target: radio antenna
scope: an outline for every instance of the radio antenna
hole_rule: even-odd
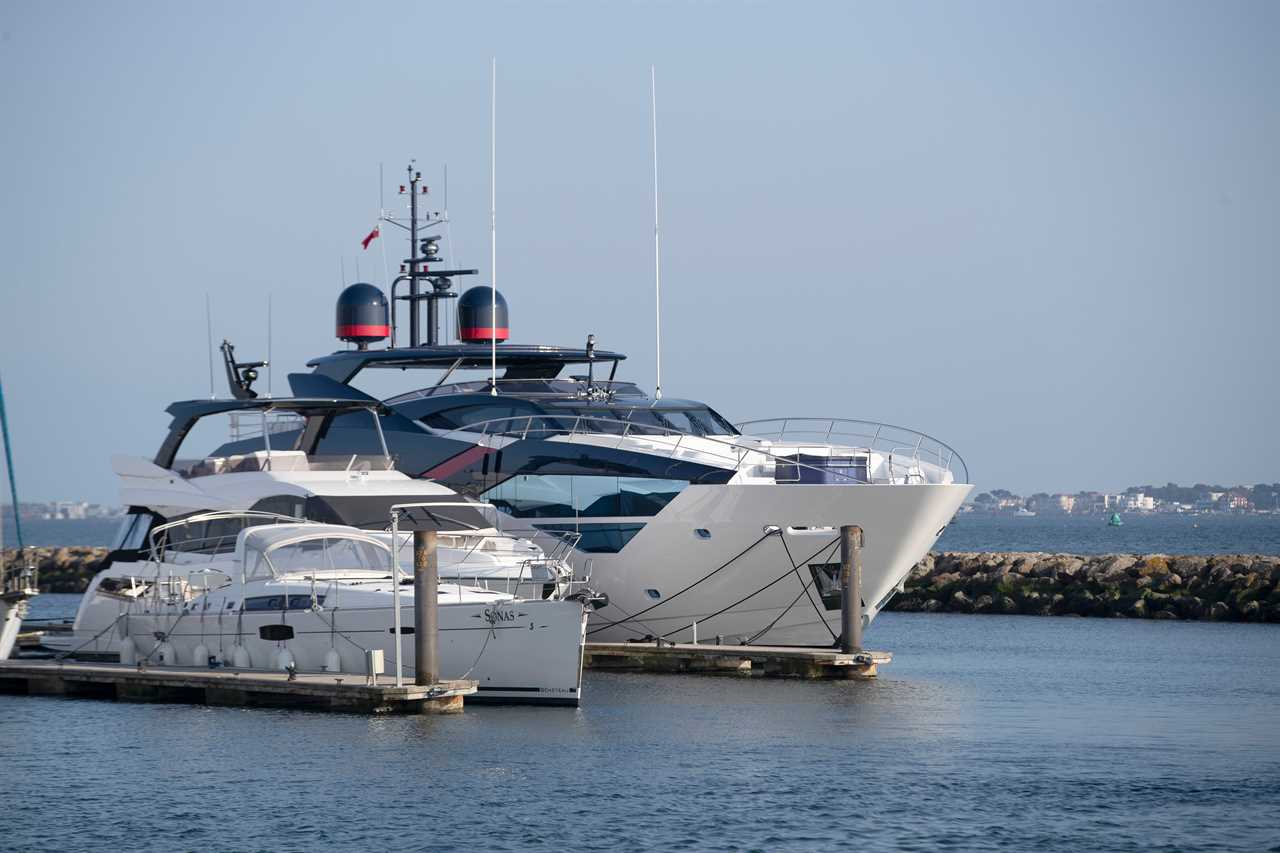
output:
[[[659,194],[656,104],[656,74],[655,67],[651,65],[651,103],[653,170],[655,272],[655,324],[656,346],[656,378],[655,399],[659,401],[662,397],[661,384],[661,316]]]
[[[443,217],[449,256],[455,257],[448,211],[448,168],[446,162],[443,167]],[[444,307],[444,331],[445,343],[449,343],[452,338],[452,330],[455,326],[449,321],[450,311],[449,301],[446,301]]]
[[[496,322],[496,160],[496,56],[491,59],[491,279],[491,323],[495,326],[490,332],[491,344],[491,396],[497,396],[496,371],[496,345],[497,341]]]
[[[272,343],[273,335],[272,294],[269,290],[268,294],[267,317],[267,359],[268,381],[268,391],[267,395],[269,398],[273,396],[273,372]]]
[[[209,369],[210,399],[216,399],[214,384],[214,357],[211,315],[211,302],[209,293],[206,291],[206,314],[207,336],[207,346]]]

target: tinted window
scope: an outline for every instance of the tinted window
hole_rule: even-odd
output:
[[[261,611],[298,610],[309,609],[311,605],[311,596],[307,594],[297,594],[286,596],[282,594],[267,596],[258,596],[245,599],[243,610],[248,611]],[[316,601],[317,605],[323,605],[325,595],[316,595]]]
[[[591,553],[615,553],[623,549],[629,542],[645,525],[640,523],[600,524],[585,524],[548,525],[538,524],[533,526],[551,533],[577,533],[580,537],[575,548],[581,551]]]
[[[145,547],[153,516],[149,513],[143,512],[131,512],[123,518],[117,532],[114,546],[116,550],[135,550]]]
[[[506,512],[518,517],[562,518],[569,517],[651,516],[659,512],[688,485],[686,481],[654,478],[577,475],[517,475],[485,493],[484,497]]]

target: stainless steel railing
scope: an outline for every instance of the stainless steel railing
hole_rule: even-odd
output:
[[[583,441],[617,450],[624,449],[705,464],[754,476],[779,477],[779,465],[786,473],[776,482],[800,482],[802,470],[823,482],[866,483],[912,483],[945,482],[944,471],[950,474],[952,482],[968,482],[968,470],[959,454],[945,444],[922,433],[890,425],[837,419],[780,419],[779,439],[754,433],[735,436],[709,434],[695,435],[654,425],[594,416],[529,415],[488,419],[450,430],[431,430],[439,436],[495,449],[516,440],[556,439],[568,442]],[[804,462],[806,450],[849,456],[865,453],[867,464],[852,473]],[[804,436],[788,429],[787,421],[801,422],[809,420],[829,421],[816,436],[811,429]],[[836,427],[840,424],[862,424],[873,428],[865,432]],[[883,456],[879,464],[871,464],[871,453]],[[744,423],[769,425],[772,421]]]
[[[969,477],[966,464],[958,452],[942,441],[926,434],[909,428],[877,422],[853,419],[800,417],[752,420],[734,424],[743,434],[785,444],[809,445],[815,442],[823,446],[853,447],[875,451],[900,460],[927,463],[956,474],[956,482],[969,483]]]

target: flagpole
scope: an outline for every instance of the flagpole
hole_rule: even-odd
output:
[[[496,371],[496,345],[497,341],[496,314],[496,134],[496,56],[491,59],[491,278],[491,314],[490,318],[491,356],[491,396],[497,396]]]

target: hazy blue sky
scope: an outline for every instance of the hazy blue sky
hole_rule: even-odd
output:
[[[212,293],[215,336],[232,338],[243,357],[265,354],[267,292],[274,294],[276,379],[338,345],[331,336],[341,257],[368,280],[381,271],[381,253],[358,249],[377,213],[379,161],[391,186],[411,156],[436,186],[447,161],[456,262],[488,270],[488,59],[499,60],[499,286],[510,300],[515,341],[577,344],[593,331],[603,346],[630,353],[625,374],[653,387],[649,64],[658,68],[664,220],[664,385],[667,395],[705,399],[733,419],[805,414],[865,418],[909,425],[946,439],[964,455],[980,488],[1071,490],[1160,481],[1280,481],[1277,325],[1280,309],[1280,4],[1235,2],[763,4],[35,3],[0,3],[2,296],[0,359],[24,498],[115,500],[110,453],[152,454],[162,438],[170,400],[208,395],[204,298]]]

